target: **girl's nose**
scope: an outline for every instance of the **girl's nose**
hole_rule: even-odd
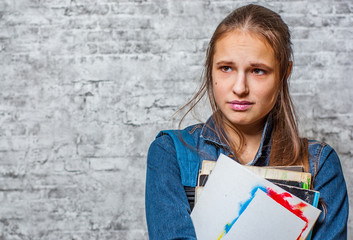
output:
[[[247,83],[246,74],[244,73],[238,72],[234,80],[233,90],[234,94],[235,94],[240,97],[245,96],[249,93],[249,91]]]

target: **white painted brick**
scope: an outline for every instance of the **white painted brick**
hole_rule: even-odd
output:
[[[126,171],[129,165],[128,159],[119,157],[121,158],[89,158],[88,161],[89,159],[91,169],[99,171],[105,170],[116,171]]]

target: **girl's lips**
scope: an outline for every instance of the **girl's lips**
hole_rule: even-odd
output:
[[[234,100],[236,101],[232,101],[228,103],[230,104],[232,109],[236,111],[244,111],[250,108],[254,103],[247,101],[242,101]]]

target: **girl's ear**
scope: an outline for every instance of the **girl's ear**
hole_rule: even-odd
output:
[[[290,75],[292,70],[293,62],[291,61],[289,61],[289,63],[286,75],[286,78],[287,80]]]

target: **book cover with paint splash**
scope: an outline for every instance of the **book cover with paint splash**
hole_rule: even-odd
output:
[[[263,239],[280,240],[285,239],[302,240],[306,239],[317,219],[321,211],[286,191],[252,172],[221,153],[213,170],[209,177],[200,197],[191,214],[197,236],[197,238],[202,240],[231,239]]]

